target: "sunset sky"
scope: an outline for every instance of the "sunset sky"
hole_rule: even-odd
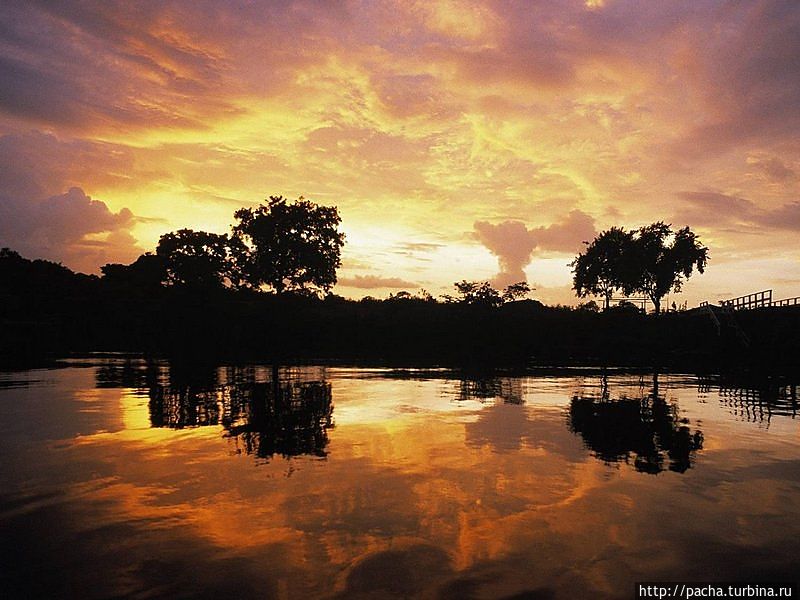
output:
[[[435,294],[450,292],[454,281],[488,279],[502,286],[526,276],[544,302],[575,303],[567,264],[594,233],[614,225],[637,227],[657,220],[691,226],[710,249],[710,267],[671,300],[694,304],[774,287],[775,297],[800,296],[800,2],[636,2],[621,0],[523,2],[411,1],[88,1],[60,2],[27,0],[0,7],[0,243],[30,257],[47,258],[88,273],[108,262],[129,262],[154,247],[162,233],[185,227],[226,233],[236,208],[258,204],[270,195],[299,196],[339,208],[347,238],[336,292],[350,298],[424,288]]]

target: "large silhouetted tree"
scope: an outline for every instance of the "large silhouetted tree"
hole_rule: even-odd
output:
[[[603,297],[605,310],[609,308],[613,290],[623,290],[630,287],[635,281],[635,275],[632,271],[634,251],[633,233],[617,227],[612,228],[599,234],[570,265],[573,269],[573,287],[579,297],[594,295]]]
[[[673,232],[670,225],[659,221],[635,231],[628,231],[615,227],[600,233],[571,264],[573,268],[573,287],[580,298],[589,295],[604,296],[606,310],[614,290],[620,290],[626,295],[637,293],[645,294],[653,302],[656,314],[660,313],[662,298],[671,291],[679,292],[684,281],[690,277],[696,267],[702,274],[708,259],[708,249],[699,242],[696,235],[687,227]]]
[[[337,230],[341,220],[336,207],[319,206],[302,198],[292,203],[281,196],[271,196],[266,204],[254,209],[244,208],[237,211],[234,216],[239,222],[233,228],[234,236],[247,246],[248,251],[242,266],[242,272],[249,284],[255,287],[269,286],[279,294],[288,291],[327,291],[337,282],[336,271],[341,264],[340,256],[345,236]]]
[[[625,293],[639,292],[646,294],[653,302],[656,314],[660,314],[661,300],[669,291],[679,292],[685,279],[691,276],[695,268],[703,274],[708,258],[708,249],[700,243],[695,233],[685,227],[673,233],[671,226],[662,222],[657,222],[639,229],[634,237],[634,266],[635,278],[625,281]]]
[[[238,267],[241,245],[239,239],[231,239],[227,235],[182,229],[161,236],[156,253],[164,262],[167,282],[176,285],[207,288],[222,287],[226,285],[237,286],[239,281]]]

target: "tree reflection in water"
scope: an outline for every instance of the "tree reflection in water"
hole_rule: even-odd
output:
[[[148,395],[151,426],[177,429],[206,426],[222,426],[225,435],[234,441],[237,451],[267,459],[277,455],[288,457],[302,455],[325,456],[328,439],[327,430],[333,427],[333,409],[331,385],[323,380],[311,380],[290,371],[286,372],[276,369],[227,367],[223,368],[203,368],[155,364],[135,365],[127,363],[122,365],[110,365],[98,370],[98,383],[107,386],[118,385],[143,389]]]
[[[458,380],[457,401],[462,402],[474,400],[483,403],[500,399],[505,403],[518,405],[523,404],[523,397],[522,384],[520,378],[500,377],[482,377],[477,378],[465,378]]]
[[[588,397],[574,396],[570,403],[568,420],[571,431],[581,436],[586,446],[599,458],[608,463],[631,462],[636,470],[644,473],[657,474],[667,469],[681,474],[691,467],[695,453],[703,447],[703,435],[701,431],[690,429],[688,420],[680,418],[677,404],[666,400],[659,392],[658,375],[654,373],[652,390],[640,398],[629,398],[624,396],[614,399],[610,397],[606,375],[602,376],[600,397]]]

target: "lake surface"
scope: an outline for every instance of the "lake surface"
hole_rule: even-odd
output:
[[[317,367],[275,369],[259,365],[197,369],[119,358],[64,362],[62,368],[0,373],[0,597],[406,598],[633,598],[634,581],[795,580],[800,564],[800,423],[795,388],[778,380],[744,388],[717,378],[593,371],[466,377],[456,372]]]

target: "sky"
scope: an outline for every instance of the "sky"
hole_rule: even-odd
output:
[[[455,280],[489,280],[499,287],[525,278],[543,302],[574,304],[569,263],[595,234],[612,226],[635,228],[658,220],[692,228],[710,249],[709,267],[668,300],[693,305],[772,288],[776,298],[800,296],[800,10],[798,2],[573,0],[523,1],[208,1],[25,1],[0,7],[0,243],[29,257],[56,260],[78,271],[95,272],[107,262],[129,262],[155,247],[161,234],[184,228],[228,232],[236,209],[279,195],[338,206],[347,240],[335,293],[354,298],[425,289],[434,294],[450,293]]]

